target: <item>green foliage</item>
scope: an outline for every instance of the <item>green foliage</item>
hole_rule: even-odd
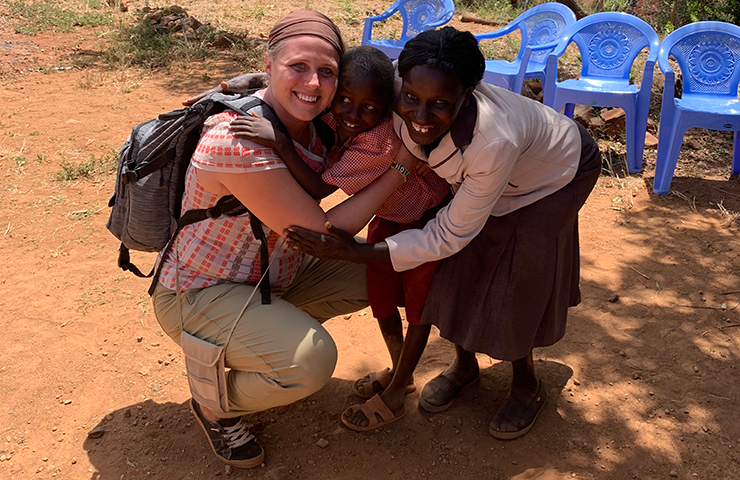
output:
[[[667,33],[669,33],[676,28],[689,23],[700,21],[720,21],[737,24],[740,24],[740,0],[663,0],[663,10],[657,15],[656,22],[651,22],[660,25],[664,25]],[[674,6],[675,1],[675,18],[671,18]]]
[[[176,60],[190,61],[204,59],[207,53],[201,42],[181,34],[158,33],[147,17],[141,17],[139,22],[132,26],[121,23],[114,35],[105,56],[109,63],[116,67],[125,67],[136,65],[148,68],[156,68],[167,67]]]
[[[11,17],[15,17],[21,20],[16,27],[16,33],[31,35],[44,31],[70,32],[75,26],[90,27],[113,24],[113,17],[106,12],[94,11],[101,8],[100,2],[96,2],[92,5],[88,4],[84,12],[75,12],[44,1],[31,3],[27,3],[23,0],[8,1]]]
[[[62,161],[62,170],[56,173],[56,179],[61,182],[66,182],[76,180],[82,178],[93,178],[98,175],[103,175],[116,170],[118,162],[118,153],[112,149],[97,159],[93,154],[88,161],[78,164],[66,161]]]
[[[113,34],[104,55],[107,62],[114,68],[126,68],[134,65],[149,68],[168,68],[173,65],[202,61],[216,55],[216,50],[210,45],[224,33],[216,29],[209,30],[201,40],[183,31],[173,32],[158,30],[151,22],[149,17],[142,14],[134,25],[120,24]],[[233,60],[244,64],[245,69],[259,68],[262,50],[250,44],[240,41],[241,37],[236,34],[227,33],[227,38],[234,38],[234,45],[227,50]]]
[[[603,4],[603,11],[608,11],[623,12],[628,11],[631,4],[631,0],[605,0]]]
[[[241,7],[241,11],[247,16],[258,20],[262,19],[265,15],[263,7],[261,6],[259,2],[255,1],[251,7],[247,6],[245,7]]]
[[[507,23],[522,12],[513,10],[510,0],[459,0],[454,2],[458,9],[468,11],[473,14],[480,17],[504,23]]]

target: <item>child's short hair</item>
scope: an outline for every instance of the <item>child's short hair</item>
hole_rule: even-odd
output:
[[[390,107],[394,100],[394,82],[395,70],[388,56],[377,48],[366,46],[359,46],[349,50],[344,55],[341,62],[340,75],[340,83],[345,75],[356,74],[372,79],[374,88],[379,95],[379,99],[386,109]]]

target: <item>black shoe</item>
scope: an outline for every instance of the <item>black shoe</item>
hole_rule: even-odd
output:
[[[265,456],[262,447],[257,443],[256,439],[249,431],[243,418],[233,419],[224,419],[220,421],[213,422],[205,418],[198,403],[191,399],[190,408],[196,419],[207,436],[212,450],[221,461],[232,466],[243,468],[253,468],[262,464]],[[224,425],[228,422],[233,425]]]

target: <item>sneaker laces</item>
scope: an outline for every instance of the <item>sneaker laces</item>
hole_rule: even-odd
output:
[[[227,447],[233,449],[240,447],[255,439],[255,438],[249,431],[243,419],[242,418],[239,422],[232,426],[227,426],[219,425],[223,431],[222,436],[224,438],[224,442]],[[211,428],[211,430],[219,432],[219,428]]]

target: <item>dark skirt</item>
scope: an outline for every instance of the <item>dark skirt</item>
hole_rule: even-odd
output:
[[[437,325],[442,336],[469,351],[484,353],[496,359],[513,361],[526,357],[534,347],[549,346],[561,339],[565,332],[568,307],[580,303],[579,274],[578,212],[592,190],[601,171],[601,157],[596,144],[589,132],[579,125],[582,141],[582,150],[578,171],[570,183],[541,200],[501,217],[490,217],[482,231],[460,252],[442,262],[434,278],[422,316],[422,323]]]

